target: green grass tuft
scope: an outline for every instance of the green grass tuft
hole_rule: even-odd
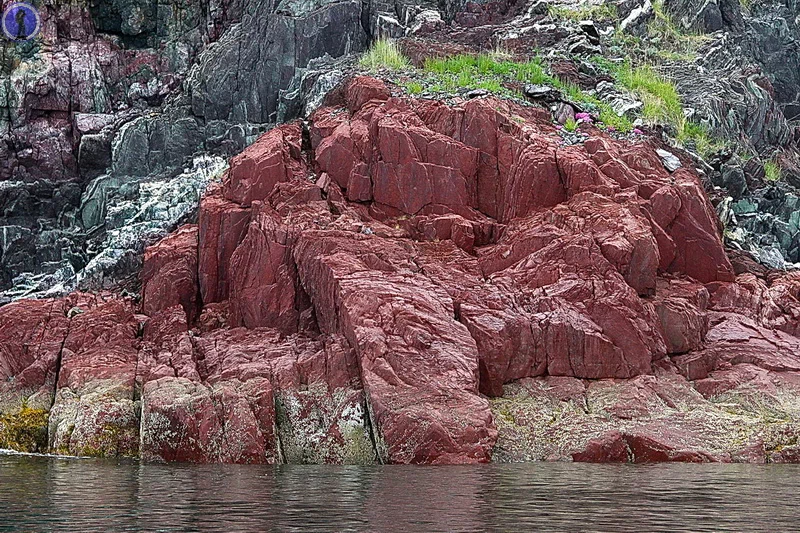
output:
[[[686,147],[692,148],[702,156],[706,156],[725,147],[725,143],[716,140],[704,126],[687,120],[685,116],[681,99],[674,82],[658,74],[652,66],[646,65],[634,68],[628,63],[616,69],[616,78],[623,86],[635,93],[644,104],[642,115],[646,120],[671,125],[675,130],[677,140]]]
[[[574,132],[578,129],[578,125],[577,121],[573,118],[569,118],[565,121],[564,125],[564,129],[569,132]]]
[[[764,164],[765,179],[770,182],[775,182],[779,181],[782,177],[782,170],[778,162],[774,159],[766,162]]]
[[[606,104],[600,107],[599,117],[599,121],[609,128],[625,133],[632,131],[633,127],[632,122],[626,117],[618,115],[611,107]]]
[[[408,82],[403,85],[407,92],[411,95],[418,95],[424,91],[424,87],[421,83],[417,82]]]
[[[371,70],[376,70],[382,68],[386,68],[394,70],[401,70],[411,67],[410,61],[403,54],[395,42],[387,39],[379,39],[373,43],[371,47],[362,57],[359,62],[361,66]]]
[[[515,77],[517,81],[539,85],[548,84],[555,84],[555,80],[547,74],[543,63],[539,58],[522,63],[517,64],[517,69],[515,73]]]
[[[692,148],[700,155],[704,157],[726,148],[726,144],[714,138],[705,126],[689,121],[684,121],[683,126],[678,132],[677,140],[686,147]]]
[[[519,93],[505,87],[505,82],[515,81],[521,83],[554,84],[555,80],[546,74],[544,64],[538,59],[522,62],[511,62],[509,53],[495,52],[476,55],[461,54],[443,58],[427,58],[423,69],[437,80],[430,87],[433,92],[446,92],[461,89],[485,89],[502,96],[511,97],[520,97]]]
[[[541,84],[546,83],[554,83],[554,79],[547,75],[543,63],[538,59],[522,62],[515,62],[496,54],[486,54],[474,55],[461,54],[445,58],[429,58],[425,61],[424,68],[427,72],[441,76],[453,76],[461,79],[457,85],[464,86],[485,78],[496,80],[511,79],[523,83]]]
[[[628,89],[636,93],[644,104],[642,115],[647,119],[666,122],[675,125],[680,130],[685,120],[681,100],[674,83],[661,76],[650,66],[642,66],[634,68],[627,64],[617,70],[617,80]]]
[[[712,38],[707,35],[693,31],[687,31],[680,27],[665,9],[662,0],[653,1],[653,18],[648,24],[645,38],[625,33],[618,26],[611,40],[612,48],[620,48],[618,52],[635,59],[637,63],[650,62],[657,60],[663,60],[677,62],[692,62],[697,58],[700,47]]]
[[[488,79],[484,80],[481,80],[476,83],[477,88],[484,89],[493,93],[497,93],[498,94],[503,92],[504,88],[499,80],[495,79]]]
[[[585,110],[595,113],[603,124],[622,132],[632,131],[632,124],[628,118],[617,115],[611,106],[573,84],[561,80],[549,74],[543,59],[537,58],[517,62],[510,59],[510,54],[495,52],[476,55],[461,54],[442,58],[428,58],[424,64],[424,69],[429,76],[424,87],[405,85],[407,91],[413,95],[426,90],[432,93],[449,92],[460,90],[484,89],[500,96],[524,99],[523,95],[516,89],[509,89],[506,85],[521,84],[548,85],[563,91],[567,98]]]
[[[610,105],[600,100],[594,96],[584,91],[577,85],[557,79],[555,85],[562,90],[569,100],[591,112],[595,113],[602,124],[624,133],[630,132],[633,128],[632,122],[626,117],[618,115]]]

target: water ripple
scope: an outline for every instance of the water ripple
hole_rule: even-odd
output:
[[[800,467],[792,465],[593,465],[562,463],[460,467],[383,467],[176,465],[148,465],[90,460],[69,460],[23,456],[0,456],[0,531],[159,532],[292,532],[296,531],[367,532],[468,532],[587,531],[610,532],[673,531],[789,531],[797,529],[796,490]]]

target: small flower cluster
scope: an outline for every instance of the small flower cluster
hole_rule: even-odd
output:
[[[574,132],[580,125],[584,123],[589,124],[594,124],[594,119],[590,113],[583,112],[575,113],[574,118],[570,118],[564,125],[558,124],[557,123],[556,127],[559,131],[566,130],[570,132]]]

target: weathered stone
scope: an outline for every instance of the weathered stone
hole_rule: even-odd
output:
[[[62,347],[55,400],[49,417],[49,449],[57,453],[96,456],[137,456],[139,448],[139,430],[138,407],[134,392],[138,351],[137,335],[139,324],[130,302],[113,299],[106,301],[88,301],[86,311],[75,315],[70,321],[69,332]]]
[[[794,275],[735,275],[722,245],[717,219],[694,171],[686,165],[669,173],[661,164],[654,141],[633,143],[595,129],[583,145],[561,146],[549,113],[488,97],[445,103],[394,96],[379,80],[357,76],[313,116],[305,143],[299,123],[275,128],[235,159],[229,172],[203,199],[197,226],[184,227],[145,252],[141,309],[125,299],[76,295],[59,301],[14,304],[26,317],[13,336],[51,338],[33,353],[14,340],[0,345],[0,368],[9,376],[25,376],[25,387],[8,387],[14,417],[23,414],[21,401],[56,391],[49,417],[49,450],[73,454],[134,455],[153,461],[266,463],[289,462],[457,464],[498,460],[669,461],[792,460],[790,436],[768,434],[764,414],[752,407],[755,393],[793,420],[778,391],[800,394],[796,315],[800,284]],[[727,412],[721,396],[736,403],[736,413]]]
[[[70,321],[67,316],[64,302],[56,300],[24,300],[0,307],[0,373],[0,413],[16,413],[24,406],[37,409],[48,409],[52,403],[63,343],[67,335]]]
[[[223,301],[228,298],[230,288],[229,261],[236,248],[244,237],[250,220],[250,210],[224,199],[216,190],[204,197],[201,203],[198,224],[199,228],[198,277],[202,300],[206,304]]]
[[[243,152],[232,159],[230,169],[223,181],[223,194],[225,198],[245,207],[249,207],[254,200],[264,200],[278,182],[287,181],[294,177],[299,178],[305,177],[307,171],[301,157],[301,126],[297,123],[292,123],[270,130]]]

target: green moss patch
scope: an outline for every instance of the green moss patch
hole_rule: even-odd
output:
[[[616,5],[610,4],[593,5],[587,4],[574,6],[561,6],[551,5],[548,9],[548,14],[551,18],[563,20],[581,21],[586,20],[614,20],[618,18],[618,11]]]

